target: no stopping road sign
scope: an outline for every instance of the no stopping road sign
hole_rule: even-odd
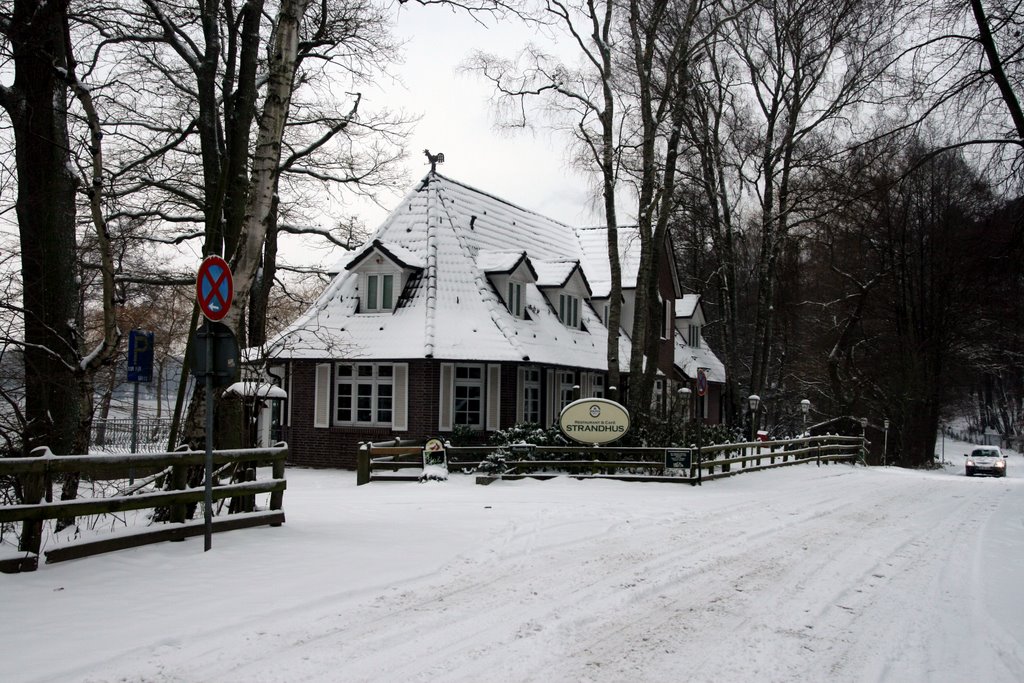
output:
[[[212,321],[218,321],[225,317],[230,307],[233,296],[233,283],[231,271],[224,259],[218,256],[209,256],[202,262],[197,275],[196,290],[197,298],[200,308],[205,317]]]

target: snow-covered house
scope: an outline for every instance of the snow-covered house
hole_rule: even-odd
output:
[[[604,396],[606,389],[606,327],[610,282],[605,228],[571,228],[432,171],[408,194],[365,245],[353,253],[316,303],[269,345],[273,375],[282,377],[289,398],[282,410],[282,437],[291,444],[293,462],[310,465],[353,467],[359,442],[448,436],[458,428],[488,432],[527,422],[551,425],[577,389],[582,396]],[[674,264],[665,261],[660,289],[664,304],[658,386],[664,397],[682,382],[692,383],[698,367],[710,368],[710,384],[703,411],[707,421],[718,422],[723,367],[701,338],[702,315],[698,298],[681,294]],[[624,291],[620,361],[627,371],[639,246],[634,230],[619,231]]]

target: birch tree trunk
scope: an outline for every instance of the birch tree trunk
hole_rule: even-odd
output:
[[[299,44],[299,28],[309,0],[283,0],[280,7],[270,57],[267,91],[259,122],[259,127],[249,186],[248,199],[237,249],[231,262],[235,291],[232,305],[224,322],[239,334],[243,333],[242,323],[259,266],[264,243],[269,228],[274,220],[273,212],[276,207],[275,194],[281,157],[281,147],[291,99]]]

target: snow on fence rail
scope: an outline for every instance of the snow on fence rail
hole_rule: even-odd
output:
[[[566,475],[576,478],[608,478],[630,481],[653,481],[695,484],[704,479],[715,479],[743,472],[804,463],[826,464],[830,462],[862,460],[868,443],[860,437],[832,436],[815,436],[796,439],[714,445],[699,449],[560,446],[535,446],[527,444],[503,447],[504,455],[497,465],[501,479],[544,478]],[[422,446],[385,442],[381,444],[363,443],[357,455],[357,485],[376,481],[419,481],[420,474],[398,474],[398,470],[415,470],[422,467]],[[449,470],[474,470],[500,450],[495,446],[447,447],[446,452]],[[690,450],[690,466],[681,470],[666,466],[667,451]]]
[[[48,563],[80,558],[95,554],[168,540],[180,540],[205,533],[202,521],[186,521],[187,509],[204,501],[205,486],[189,486],[189,470],[195,468],[202,474],[206,455],[204,451],[181,450],[159,453],[54,456],[47,448],[37,448],[35,457],[0,459],[0,476],[16,476],[24,502],[16,505],[0,505],[0,524],[22,523],[21,545],[17,553],[0,556],[0,572],[32,571],[37,568],[43,520],[66,519],[82,516],[110,514],[133,510],[164,508],[168,510],[169,522],[140,530],[74,542],[44,552]],[[285,467],[289,447],[281,443],[269,448],[223,450],[213,451],[213,464],[220,467],[215,474],[212,495],[215,501],[232,498],[235,514],[213,519],[213,532],[266,525],[279,526],[284,522],[283,497],[286,488]],[[109,497],[54,501],[52,495],[54,475],[79,473],[84,480],[109,479],[114,475],[131,471],[156,472],[121,494]],[[271,465],[271,479],[255,481],[255,466],[267,463]],[[269,510],[255,511],[255,494],[270,493]],[[170,478],[171,490],[153,490],[149,485],[162,476]],[[218,475],[229,470],[234,472],[233,483],[217,484]],[[203,481],[203,476],[192,476],[192,481]]]

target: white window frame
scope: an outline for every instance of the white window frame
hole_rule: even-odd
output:
[[[575,329],[579,329],[580,301],[580,297],[571,294],[563,293],[559,293],[559,320],[567,327]]]
[[[456,426],[462,425],[475,429],[483,429],[486,415],[486,377],[485,366],[474,364],[456,364],[454,368],[454,373],[452,399],[452,424]],[[460,399],[460,390],[470,390],[475,388],[479,393],[479,406],[477,410],[477,422],[460,421],[460,413],[464,414],[471,411],[458,409],[460,400],[473,400],[469,398]],[[478,373],[477,377],[465,376],[469,373]]]
[[[564,370],[558,370],[556,376],[558,383],[559,412],[573,401],[574,391],[576,384],[575,372]]]
[[[338,363],[335,368],[333,423],[337,425],[350,426],[393,426],[399,399],[396,383],[396,365],[389,363]],[[349,406],[343,408],[343,387],[348,387]],[[369,408],[360,408],[360,398],[369,398]],[[359,419],[361,412],[369,410],[369,419]],[[389,406],[385,408],[382,401],[389,398]],[[360,374],[362,368],[368,369],[370,374]],[[361,387],[368,390],[369,394],[361,394]],[[343,409],[349,415],[346,420],[342,415]],[[383,413],[387,413],[387,419],[380,419]],[[386,369],[386,374],[381,372]]]
[[[507,299],[506,303],[509,311],[513,316],[520,319],[524,317],[524,313],[523,292],[524,288],[523,283],[510,279],[507,288]]]
[[[700,342],[701,336],[701,325],[691,323],[688,327],[688,345],[693,348],[700,348],[701,344]]]
[[[590,396],[596,398],[603,398],[605,395],[605,376],[600,373],[592,373],[591,378],[591,385]]]
[[[364,310],[368,313],[377,313],[393,310],[397,301],[401,282],[400,274],[393,272],[374,272],[363,274],[363,281],[364,290],[363,299]],[[390,279],[390,300],[385,300],[385,283]]]
[[[532,366],[522,368],[522,422],[542,424],[542,376],[540,368]]]

